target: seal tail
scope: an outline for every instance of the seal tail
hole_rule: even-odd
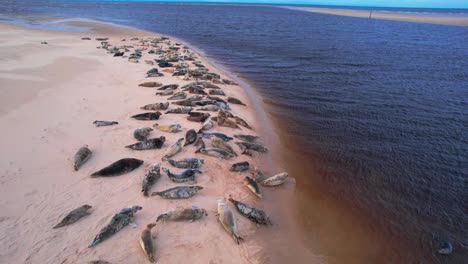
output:
[[[158,222],[162,220],[165,220],[169,218],[169,215],[166,213],[159,215],[156,220],[156,222]]]

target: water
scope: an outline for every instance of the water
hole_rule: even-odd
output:
[[[468,27],[423,24],[325,15],[290,10],[268,6],[137,3],[73,3],[61,1],[17,1],[5,3],[0,9],[3,18],[13,15],[52,15],[98,19],[128,25],[177,37],[192,44],[254,86],[264,98],[268,112],[278,124],[288,170],[297,180],[298,206],[303,227],[308,239],[304,242],[328,257],[330,263],[428,263],[467,263],[468,229],[467,203],[468,191]],[[434,253],[440,241],[452,241],[456,251],[451,257],[441,257]],[[417,12],[421,10],[398,9],[402,12]],[[467,10],[449,11],[467,14]],[[391,246],[409,247],[399,250]]]

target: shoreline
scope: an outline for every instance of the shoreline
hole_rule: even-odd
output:
[[[395,21],[400,21],[418,23],[425,23],[458,26],[468,26],[468,16],[459,16],[449,15],[442,13],[406,13],[391,11],[365,10],[338,8],[312,7],[281,6],[276,7],[293,10],[331,15],[346,16],[351,17],[379,19]]]
[[[250,249],[246,249],[244,245],[240,245],[241,249],[239,248],[233,247],[232,251],[234,251],[227,254],[232,256],[223,256],[223,255],[219,256],[219,257],[228,259],[233,260],[231,259],[235,259],[244,260],[241,262],[252,262],[256,263],[256,262],[260,261],[262,264],[265,260],[269,262],[274,264],[275,260],[266,256],[267,254],[268,253],[264,252],[262,246],[259,245],[266,241],[267,237],[273,235],[266,229],[268,228],[259,228],[255,230],[252,229],[252,224],[244,219],[240,215],[235,212],[237,221],[239,222],[241,233],[244,229],[248,235],[247,236],[252,239],[249,239],[252,241],[247,241],[246,245],[251,248]],[[271,191],[269,190],[263,190],[267,192],[267,198],[263,200],[268,200],[267,202],[263,201],[259,203],[260,202],[253,200],[256,198],[252,198],[251,194],[247,192],[246,191],[242,185],[238,185],[241,186],[233,191],[238,193],[242,192],[244,197],[248,197],[246,198],[246,202],[253,204],[260,207],[260,208],[264,208],[267,213],[270,213],[270,217],[279,224],[279,225],[275,227],[275,231],[283,225],[283,232],[281,230],[277,232],[275,237],[278,238],[283,237],[281,236],[286,234],[282,234],[280,233],[286,232],[285,230],[291,231],[289,230],[291,230],[288,226],[288,224],[292,223],[292,219],[284,220],[280,220],[281,216],[281,214],[276,215],[275,212],[279,212],[281,210],[275,211],[277,210],[274,210],[277,206],[275,202],[282,198],[278,197],[274,197],[274,193],[276,190]],[[114,27],[114,25],[100,25],[95,23],[99,23],[97,22],[89,22],[89,23],[93,24],[94,24],[94,31],[90,32],[67,32],[59,31],[61,32],[46,30],[48,29],[36,29],[26,28],[21,26],[8,24],[4,23],[0,23],[0,27],[2,28],[7,27],[14,28],[14,30],[20,30],[29,33],[34,32],[31,34],[45,34],[49,36],[47,37],[59,38],[63,38],[65,34],[67,39],[68,38],[76,37],[79,39],[75,41],[80,43],[84,42],[78,38],[90,35],[89,36],[93,35],[93,38],[97,36],[96,34],[105,35],[102,31],[103,27],[108,29]],[[262,109],[262,107],[257,103],[261,101],[261,99],[257,99],[251,95],[255,95],[255,91],[252,89],[250,90],[250,94],[246,96],[245,94],[249,94],[245,86],[241,85],[240,87],[241,93],[246,93],[243,95],[238,97],[236,96],[238,98],[245,101],[249,106],[255,106],[255,112],[251,107],[248,111],[250,112],[249,115],[255,114],[255,116],[254,117],[246,118],[245,116],[241,116],[246,119],[247,119],[247,123],[248,122],[255,127],[255,132],[260,135],[262,135],[262,139],[263,139],[263,135],[267,135],[265,133],[268,129],[261,125],[257,125],[257,122],[256,122],[252,120],[257,120],[259,114]],[[46,94],[53,95],[55,91],[53,90],[56,88],[51,88],[49,87],[44,89],[39,89],[39,90],[35,96],[34,95],[32,99],[29,99],[21,103],[18,104],[22,105],[16,109],[11,109],[14,106],[10,106],[10,110],[11,111],[9,111],[5,113],[1,113],[0,117],[2,121],[3,124],[4,122],[6,117],[10,119],[11,120],[15,120],[15,118],[11,119],[11,113],[12,114],[15,115],[19,114],[16,112],[22,112],[24,109],[21,108],[31,108],[31,105],[38,104],[36,103],[41,103],[40,101],[45,99],[43,94]],[[82,221],[88,221],[87,224],[95,224],[97,225],[92,228],[93,232],[97,231],[96,227],[97,228],[101,227],[108,219],[113,213],[120,209],[119,206],[110,206],[110,204],[108,204],[105,213],[100,215],[99,217],[101,217],[97,222],[97,224],[90,220],[93,216],[93,214]],[[120,26],[117,30],[113,31],[111,30],[107,32],[107,34],[117,38],[119,36],[123,34],[132,34],[135,36],[139,36],[147,34],[152,35],[160,35],[160,34],[144,31],[137,29],[128,27],[124,27],[120,28]],[[92,164],[93,169],[98,169],[98,167],[103,165],[112,161],[112,158],[106,157],[105,158],[106,154],[110,154],[109,151],[119,152],[126,151],[119,148],[124,148],[121,146],[117,147],[116,145],[115,147],[111,147],[110,150],[104,151],[97,149],[98,153],[97,152],[98,157],[95,158],[98,159],[105,159],[105,161],[101,160],[98,164]],[[228,74],[225,69],[219,69],[213,62],[206,59],[205,57],[201,56],[200,52],[198,50],[194,50],[199,60],[201,60],[203,64],[207,65],[211,73],[211,71],[217,73],[218,71],[222,75],[230,77],[230,78],[233,77],[232,74]],[[39,242],[37,240],[41,241],[42,240],[51,240],[53,241],[57,236],[57,234],[50,236],[50,232],[49,235],[46,227],[45,233],[47,234],[47,237],[41,239],[41,235],[37,234],[33,235],[33,241],[29,241],[29,245],[28,243],[25,244],[31,246],[32,248],[36,248],[35,251],[39,252],[43,247],[43,245],[40,245],[38,249],[36,247]],[[267,175],[272,175],[273,171],[277,170],[278,167],[274,168],[270,167],[273,165],[277,165],[278,163],[273,161],[273,157],[266,156],[262,157],[263,156],[255,155],[259,157],[260,158],[255,158],[256,162],[253,162],[260,164],[260,167],[265,166],[264,161],[265,160],[269,159],[268,166],[268,171],[266,171]],[[122,252],[121,254],[120,252],[120,257],[119,262],[123,259],[128,260],[134,258],[136,258],[133,260],[140,260],[141,262],[142,255],[139,248],[135,246],[131,248],[131,249],[128,253],[134,254],[131,256],[126,255]],[[77,75],[83,76],[82,75],[92,74],[93,68],[93,67],[86,68],[88,64],[93,63],[90,61],[85,61],[87,62],[82,61],[81,63],[83,68],[83,70],[78,73],[73,70],[72,69],[72,73],[76,75],[66,76],[72,79],[77,77],[75,76]],[[14,217],[7,215],[6,216],[2,216],[4,220],[2,220],[4,226],[2,226],[1,230],[5,232],[5,228],[9,229],[13,229],[18,228],[18,226],[16,222],[12,224],[11,221],[16,217]],[[57,221],[57,217],[65,212],[71,210],[72,208],[68,206],[64,207],[63,205],[58,205],[58,207],[62,211],[58,211],[57,210],[56,215],[47,215],[43,217],[46,218],[50,221]],[[92,55],[92,56],[101,58],[107,60],[105,61],[109,61],[117,58],[109,58],[107,57],[112,57],[111,55],[103,53],[102,49],[98,51],[93,46],[92,49],[88,51],[93,54]],[[119,129],[111,128],[107,129],[105,128],[102,130],[107,131],[110,133],[117,132],[119,137],[123,137],[127,140],[125,141],[128,142],[130,132],[129,128],[127,124],[125,124],[126,128],[127,128],[124,136],[121,131],[114,131]],[[69,160],[72,156],[72,154],[79,146],[77,142],[76,145],[73,144],[69,144],[74,146],[72,147],[68,147],[61,150],[62,153],[68,153],[64,156],[67,156]],[[78,257],[83,257],[87,255],[86,252],[90,251],[86,249],[83,249],[83,245],[80,244],[80,252],[75,254],[71,254],[70,256],[65,259],[73,262],[73,255],[77,256]],[[132,88],[128,87],[126,91],[122,89],[122,90],[126,96],[130,96],[130,93],[134,90],[142,90],[137,92],[141,94],[143,92],[147,93],[148,91],[149,90],[143,91],[146,88],[140,89],[138,89],[143,87]],[[133,204],[129,204],[129,203],[131,199],[129,198],[134,198],[140,197],[137,199],[141,201],[142,197],[140,193],[136,192],[137,193],[134,193],[125,199],[124,199],[128,203],[120,207],[130,206]],[[212,223],[212,220],[218,220],[216,219],[211,218],[209,227],[214,230],[224,232],[224,230],[220,230],[219,223]],[[144,209],[146,204],[147,209],[148,207],[148,203],[152,203],[154,204],[161,203],[163,202],[158,199],[158,201],[154,201],[155,199],[150,198],[145,200],[145,202],[142,202]],[[117,239],[117,234],[116,237],[112,239],[110,239],[107,246],[103,246],[103,248],[106,247],[112,247],[112,244],[116,245],[117,244],[114,244],[119,242],[119,240],[125,239],[121,237]],[[132,173],[139,176],[132,177],[135,178],[139,178],[135,180],[139,183],[141,179],[143,173],[143,169],[139,169],[137,173]],[[86,175],[82,175],[83,179],[79,180],[78,182],[74,182],[74,184],[78,184],[78,185],[83,182],[83,180],[88,182],[88,186],[91,188],[94,183],[93,184],[89,183],[89,179],[86,179]],[[9,248],[14,248],[16,252],[17,250],[21,251],[22,246],[18,246],[18,241],[16,241],[10,242],[16,245],[10,245]],[[270,147],[268,143],[273,142],[276,140],[277,135],[269,135],[270,139],[268,140],[269,139],[266,140],[271,142],[265,142],[261,141],[267,146]],[[6,167],[10,167],[11,170],[13,168],[12,164],[19,163],[21,163],[22,158],[17,156],[17,160],[13,161],[10,161],[9,166],[3,166]],[[137,232],[134,230],[130,230],[130,228],[126,228],[120,232],[125,233],[127,237],[130,233],[139,233],[140,230]],[[24,259],[28,263],[31,261],[35,262],[37,261],[37,257],[32,255],[30,255]],[[232,241],[227,234],[219,233],[220,239],[226,240],[230,242],[232,242]],[[53,166],[58,166],[62,171],[65,169],[70,169],[69,162],[67,162],[67,164],[55,165]],[[35,190],[30,191],[25,193],[32,193],[32,196],[34,196],[38,193],[42,193],[41,187],[40,189],[36,187]],[[291,181],[287,183],[288,187],[286,192],[290,192],[294,190],[294,185]],[[108,193],[112,193],[116,194],[115,191],[111,191],[107,186],[102,186],[98,188],[101,190],[106,189]],[[39,258],[42,257],[44,262],[44,258],[48,258],[51,257],[46,254],[48,253],[40,252],[43,254],[37,254],[35,255],[40,255]],[[17,172],[21,174],[22,174],[22,170],[23,171],[38,169],[33,166],[29,169],[25,168],[20,168],[20,172]],[[60,86],[63,90],[62,86],[66,86],[67,78],[64,79],[66,80],[62,80],[57,86]],[[112,181],[109,185],[113,185],[114,183],[113,179],[106,179],[101,182],[98,185],[104,184],[105,182]],[[85,191],[89,196],[89,194],[94,197],[100,196],[101,195],[91,193],[93,192],[90,190]],[[70,229],[79,228],[77,227],[84,224],[79,222],[74,225],[69,227]],[[88,230],[90,229],[84,229],[88,231],[83,232],[88,241],[89,240],[91,235],[92,234],[86,234],[90,231]],[[274,253],[278,254],[279,253],[274,251],[276,250],[273,248],[268,247],[269,254],[274,254]],[[147,66],[144,68],[151,68],[147,65],[144,65],[143,59],[139,64],[138,68],[143,68],[142,65]],[[145,158],[145,164],[148,160],[150,164],[156,160],[158,159],[150,158],[151,159]],[[166,142],[169,144],[165,144],[165,147],[163,147],[162,151],[164,151],[166,147],[173,143],[174,140],[170,140],[172,141]],[[39,46],[40,48],[49,46],[54,45],[53,41],[48,41],[50,42],[47,45]],[[128,186],[120,186],[120,191],[124,191],[128,190]],[[139,226],[138,229],[142,228],[142,224],[143,225],[147,223],[142,223],[142,220],[138,221],[138,215],[137,218],[137,222],[139,222]],[[169,209],[175,205],[177,204],[173,202],[170,202],[171,206],[167,206],[163,209]],[[149,211],[151,212],[153,219],[156,213],[154,210],[149,209],[148,211],[144,210],[144,211],[148,212]],[[262,113],[264,117],[263,121],[268,121],[267,115],[265,111],[262,112],[264,113]],[[232,257],[233,252],[237,252],[239,250],[244,253],[239,253],[239,255],[237,256],[233,256]],[[18,255],[18,252],[15,253],[11,253],[10,257],[14,256],[15,258],[13,259],[17,259]],[[89,138],[87,139],[92,142],[86,142],[91,145],[90,146],[93,151],[92,141],[95,141],[96,139],[92,140]],[[156,133],[154,131],[153,134],[158,134],[158,135],[163,134],[167,137],[166,133],[161,133],[163,132],[156,131]],[[63,133],[67,134],[66,129],[63,127],[57,130],[64,130],[60,132]],[[5,183],[6,182],[8,184],[2,184],[6,189],[6,186],[4,185],[8,185],[9,177],[5,177],[8,178],[3,182]],[[90,137],[90,133],[91,132],[87,131],[86,132],[84,137],[86,138],[87,137],[85,136]],[[106,252],[103,253],[105,254],[99,254],[99,257],[105,258],[106,254]],[[275,153],[273,148],[271,151],[265,155],[270,155],[273,153]],[[56,185],[60,185],[60,183],[64,183],[63,178],[59,184],[55,183],[53,183],[54,187]],[[83,120],[76,120],[79,124],[83,125]],[[162,185],[158,188],[158,184],[157,182],[154,189],[157,189],[162,188]],[[210,250],[214,250],[219,247],[213,245]],[[115,143],[119,141],[118,139],[112,139],[111,142]],[[184,136],[180,133],[173,137],[182,137]],[[46,173],[47,169],[43,167],[42,171],[42,173]],[[50,190],[44,192],[43,195],[48,196],[48,192],[50,192]],[[170,229],[171,227],[166,225],[162,228],[166,229]],[[94,143],[98,145],[103,141],[102,139],[97,142]],[[28,207],[32,206],[36,207],[38,206],[34,206],[35,202],[32,202]],[[157,209],[157,213],[161,213],[163,211],[160,207],[158,211]],[[233,242],[231,246],[230,244],[224,245],[229,247],[230,249],[234,244]],[[124,99],[125,102],[130,101],[132,101],[132,99],[128,98],[129,99]],[[100,114],[106,113],[101,110],[99,111],[96,109],[95,111],[102,113]],[[10,208],[12,210],[10,211],[15,211],[19,210],[22,211],[18,208],[14,209]],[[55,71],[59,70],[60,71],[63,69],[59,67],[54,69],[56,70]],[[91,43],[95,44],[95,40],[94,39],[90,41]],[[93,95],[92,91],[88,91],[90,96]],[[133,109],[132,113],[136,113],[137,109]],[[84,108],[88,108],[92,106],[87,103],[88,105]],[[120,179],[124,179],[126,177],[122,176],[118,178]],[[59,254],[55,256],[59,259],[60,259],[60,254]],[[176,38],[171,38],[178,42],[179,40]],[[68,141],[63,138],[62,140],[63,142],[67,142]],[[160,228],[157,228],[158,232],[158,236],[160,232]],[[142,76],[136,79],[139,79],[143,81]],[[95,130],[97,129],[95,128],[91,128],[90,131]],[[30,220],[27,220],[23,219],[23,222],[27,222]],[[141,75],[144,71],[139,70],[139,71]],[[4,77],[0,72],[0,78]],[[15,206],[15,205],[11,204],[10,207],[16,207]],[[101,207],[96,212],[100,210],[102,210],[102,206],[98,206]],[[154,242],[158,245],[158,239]],[[282,250],[283,253],[287,253],[286,250]],[[137,100],[138,99],[134,99],[138,96],[133,96],[134,98],[133,100]],[[81,230],[79,234],[82,236],[81,232],[85,231]],[[53,246],[51,249],[48,249],[50,254],[50,250],[53,250]],[[104,65],[99,65],[98,68],[100,68]],[[12,235],[8,233],[6,236],[11,236]],[[105,104],[105,100],[100,102]],[[96,117],[96,119],[100,119],[102,117]],[[41,121],[47,121],[47,119],[43,120],[38,120]],[[132,153],[131,155],[127,155],[127,156],[131,156],[135,154]],[[70,63],[74,63],[69,61],[65,63]],[[86,123],[89,123],[89,120],[86,120]],[[248,134],[249,131],[242,131],[247,133]],[[72,177],[77,175],[68,175]],[[12,250],[5,250],[6,251],[10,252]],[[138,85],[134,82],[134,86]],[[128,117],[128,113],[124,115]],[[265,123],[259,122],[259,124],[263,124]],[[206,159],[210,159],[208,156],[208,158],[202,157]],[[59,160],[54,160],[52,161],[56,162]],[[70,230],[66,230],[67,234]],[[288,237],[292,237],[290,233]],[[75,240],[74,243],[76,245],[77,242]],[[111,253],[107,250],[107,254]],[[209,255],[205,255],[205,257],[209,257]],[[116,68],[118,66],[123,67],[119,65],[115,66]],[[121,68],[120,69],[121,73],[123,73]],[[147,125],[147,123],[143,124],[140,125]],[[132,126],[133,128],[137,128],[138,127]],[[6,262],[8,262],[8,259],[5,259]],[[155,81],[161,81],[156,79],[155,79]],[[3,156],[7,155],[5,152]],[[222,196],[226,196],[228,194],[224,193],[226,194]],[[148,221],[148,219],[146,216],[146,221]],[[160,253],[158,250],[156,254]],[[117,260],[115,257],[113,261]],[[236,160],[236,163],[237,162],[241,160]],[[132,63],[126,62],[124,62],[130,64]],[[49,72],[47,69],[45,72]],[[100,88],[103,85],[99,85]],[[237,92],[236,95],[240,95]],[[157,100],[157,98],[153,100],[153,101]],[[147,155],[143,155],[147,157],[149,156]],[[244,157],[243,157],[239,159],[244,159]],[[280,159],[276,158],[276,161]],[[168,164],[163,164],[163,166],[164,166]],[[64,168],[60,168],[64,165]],[[203,177],[207,175],[201,175]],[[224,186],[224,188],[225,188],[229,186]],[[77,195],[79,196],[74,198],[77,198],[81,195]],[[45,201],[39,201],[40,203]],[[188,204],[185,201],[184,204]],[[294,236],[298,234],[294,233]],[[301,244],[298,241],[297,244]],[[10,254],[4,254],[7,256]],[[190,43],[188,46],[191,47]],[[97,101],[102,100],[101,98]],[[48,162],[51,163],[50,159]],[[153,204],[149,207],[154,206]],[[174,224],[172,227],[175,228]],[[110,75],[116,75],[114,74],[116,73],[112,74]],[[69,202],[67,203],[71,202],[73,201],[67,201]],[[249,227],[247,228],[242,228],[244,227]],[[2,248],[2,254],[4,250],[3,250]],[[95,253],[91,255],[95,255],[96,251]],[[88,130],[89,128],[84,129]],[[212,131],[207,131],[210,132],[214,132]],[[67,173],[70,174],[74,174],[72,173]],[[126,176],[129,177],[129,178],[132,176]],[[83,188],[80,190],[83,191]],[[20,190],[15,190],[18,191],[22,191]],[[209,209],[213,209],[211,208],[206,208]],[[97,216],[95,215],[94,215],[95,218]],[[261,261],[262,258],[264,261]],[[83,23],[83,22],[80,22],[78,23]],[[74,54],[75,56],[78,54]],[[24,77],[24,75],[20,77]],[[18,102],[16,102],[17,106]],[[45,133],[47,134],[49,131]],[[55,133],[57,132],[59,131],[55,131]],[[131,191],[135,192],[135,190]],[[12,195],[11,193],[8,195]],[[292,195],[291,193],[288,195]],[[216,261],[213,263],[217,263]],[[247,85],[246,83],[243,84]],[[44,138],[44,135],[43,137],[40,138]],[[17,175],[18,177],[18,174],[14,174]],[[118,181],[117,179],[114,180]],[[226,188],[225,191],[223,192],[226,192]],[[232,190],[228,191],[231,192]],[[168,252],[171,253],[172,255],[172,252]],[[112,262],[112,259],[108,259],[111,260]],[[260,98],[260,96],[257,97]],[[76,125],[75,128],[77,128]],[[20,129],[20,127],[17,128]],[[42,224],[44,224],[43,221]],[[60,231],[63,232],[63,230]],[[254,233],[257,232],[257,234]],[[101,27],[100,29],[98,28]],[[143,112],[145,111],[140,111]],[[109,111],[108,114],[110,113]],[[17,123],[19,122],[14,122]],[[44,130],[45,131],[48,129]],[[14,134],[9,134],[12,135]],[[80,174],[82,173],[77,173]],[[54,176],[57,177],[59,176]],[[74,196],[76,195],[71,195]],[[78,199],[81,200],[83,199]],[[114,203],[116,202],[115,200]],[[261,203],[266,203],[264,204]],[[30,232],[25,232],[28,233]],[[274,233],[276,232],[271,232]],[[130,241],[125,241],[128,242]]]

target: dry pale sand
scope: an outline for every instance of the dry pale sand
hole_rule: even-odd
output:
[[[152,37],[156,35],[131,29],[93,25],[96,31],[87,33],[57,32],[0,24],[0,125],[2,133],[0,140],[1,150],[0,171],[0,263],[80,263],[100,259],[115,263],[147,263],[138,242],[141,231],[146,224],[154,221],[159,214],[177,206],[198,206],[208,209],[209,217],[192,223],[166,222],[153,228],[158,263],[272,263],[284,259],[300,258],[301,242],[294,239],[298,231],[293,223],[292,206],[279,207],[278,198],[286,197],[281,204],[293,202],[294,183],[292,179],[285,186],[275,189],[264,189],[265,201],[258,200],[240,181],[247,173],[238,174],[227,171],[232,163],[247,160],[265,169],[268,175],[280,172],[279,162],[268,154],[249,157],[242,155],[228,161],[201,155],[205,160],[203,174],[198,176],[198,184],[205,187],[198,195],[186,200],[167,200],[157,197],[144,198],[141,193],[141,182],[147,167],[161,160],[162,153],[190,128],[200,129],[201,124],[187,121],[184,115],[163,115],[157,122],[161,124],[180,123],[184,130],[176,135],[153,130],[152,137],[163,135],[168,139],[161,150],[133,151],[123,147],[136,141],[132,135],[134,129],[153,125],[154,121],[136,121],[129,116],[145,111],[138,109],[145,104],[166,101],[161,97],[155,96],[155,89],[136,86],[143,81],[157,81],[166,84],[176,83],[181,85],[191,82],[175,77],[145,78],[146,71],[152,67],[143,62],[151,56],[145,53],[140,63],[135,64],[96,48],[99,44],[95,37],[109,37],[111,43],[139,44],[130,37]],[[247,239],[238,247],[215,218],[216,200],[231,194],[238,199],[266,209],[275,225],[269,228],[259,227],[235,212],[241,234]],[[220,85],[227,94],[245,101],[248,106],[231,105],[233,113],[242,117],[253,126],[253,130],[218,127],[212,130],[230,135],[241,133],[261,135],[263,129],[261,120],[252,109],[259,109],[258,98],[250,99],[240,85]],[[102,227],[121,209],[139,204],[144,209],[136,214],[137,229],[126,227],[111,238],[91,249],[86,247]],[[90,178],[91,173],[125,156],[145,160],[143,167],[125,175],[108,178]],[[51,229],[66,213],[83,204],[93,205],[92,214],[71,225],[57,229]],[[88,144],[93,152],[92,158],[76,173],[73,169],[72,155],[84,144]],[[176,186],[164,174],[151,190],[156,191]],[[94,127],[93,120],[116,120],[120,125],[106,127]],[[195,146],[190,145],[174,158],[194,157]],[[225,75],[202,58],[199,59],[213,72]],[[264,140],[267,145],[277,140],[274,136]],[[265,240],[271,240],[272,246],[265,249]],[[163,166],[179,171],[163,161]],[[89,41],[80,39],[87,36],[92,37]],[[272,252],[280,256],[272,260]]]
[[[442,13],[407,13],[384,11],[355,10],[351,9],[327,8],[304,7],[283,7],[285,8],[310,12],[354,17],[369,18],[370,16],[375,19],[379,19],[394,20],[412,22],[439,24],[453,25],[468,26],[468,16],[455,15]]]

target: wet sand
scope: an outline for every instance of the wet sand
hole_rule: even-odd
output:
[[[346,16],[366,18],[381,19],[402,21],[423,23],[442,24],[451,25],[468,26],[468,17],[466,16],[449,14],[443,13],[406,13],[386,11],[377,11],[345,9],[335,8],[327,8],[305,7],[296,7],[288,6],[282,8],[286,8],[294,10],[298,10],[317,13]]]
[[[254,129],[234,129],[217,126],[208,132],[258,135],[271,151],[264,155],[255,153],[253,157],[241,156],[226,161],[206,156],[196,155],[206,160],[197,183],[205,188],[189,200],[165,200],[159,197],[142,197],[141,184],[146,168],[160,160],[164,151],[191,128],[198,130],[202,124],[187,121],[184,115],[162,115],[158,121],[140,121],[132,119],[131,115],[146,112],[139,107],[150,103],[165,102],[166,98],[155,96],[155,88],[138,87],[139,83],[147,81],[184,85],[195,80],[186,81],[166,73],[164,77],[146,78],[145,72],[155,66],[148,65],[143,61],[154,58],[145,53],[139,63],[129,63],[126,58],[115,57],[96,47],[101,45],[95,37],[108,37],[111,44],[139,45],[139,41],[130,41],[131,37],[148,38],[158,34],[100,24],[79,22],[79,25],[95,28],[93,32],[59,32],[0,24],[0,81],[3,93],[0,106],[0,123],[3,133],[0,139],[2,147],[0,194],[2,211],[0,215],[0,263],[79,263],[100,259],[115,263],[144,263],[146,259],[138,243],[140,232],[146,224],[154,221],[158,215],[177,206],[198,206],[208,210],[208,217],[193,223],[160,223],[153,229],[158,263],[178,263],[192,259],[196,263],[279,263],[284,259],[318,259],[302,245],[293,212],[294,179],[279,188],[263,189],[265,199],[259,200],[240,182],[247,173],[235,173],[227,171],[231,164],[246,160],[264,170],[267,176],[281,172],[284,168],[278,155],[272,155],[277,149],[274,143],[279,137],[272,132],[263,140],[263,133],[271,129],[264,123],[267,118],[265,113],[260,113],[259,98],[250,98],[243,86],[218,84],[227,94],[245,102],[247,106],[231,104],[232,112],[246,120]],[[215,216],[217,199],[230,196],[265,209],[274,223],[274,227],[258,227],[247,219],[235,212],[241,234],[247,239],[239,247],[222,227]],[[161,150],[133,151],[123,147],[136,142],[132,135],[134,129],[155,124],[182,124],[182,132],[174,134],[153,130],[151,137],[166,136],[166,142]],[[86,247],[102,227],[121,209],[139,204],[144,209],[136,214],[137,229],[126,227],[111,238],[90,249]],[[145,160],[143,167],[125,175],[109,178],[90,178],[90,174],[125,156]],[[71,225],[57,229],[52,229],[69,211],[84,204],[93,205],[92,214]],[[77,172],[73,171],[73,155],[83,144],[88,144],[93,153],[92,158]],[[185,184],[173,184],[162,171],[162,176],[151,190],[158,191]],[[175,159],[195,156],[196,147],[188,145]],[[120,122],[116,126],[96,127],[91,123],[95,120],[110,120]],[[225,78],[226,74],[198,55],[199,60],[213,72]],[[162,161],[162,166],[179,172],[166,163]],[[88,36],[93,40],[80,40]]]

